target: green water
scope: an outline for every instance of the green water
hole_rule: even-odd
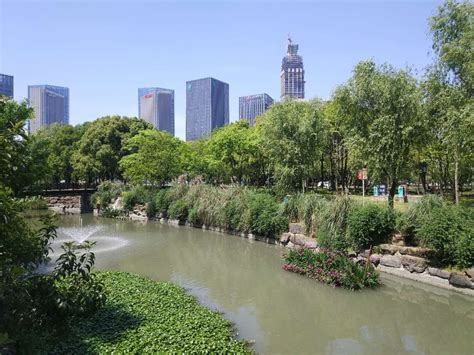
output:
[[[102,229],[90,238],[97,241],[96,266],[103,270],[122,270],[144,275],[157,280],[168,280],[181,285],[198,298],[202,304],[222,312],[224,317],[235,323],[239,338],[255,341],[253,348],[257,353],[308,354],[474,354],[474,300],[459,294],[390,276],[383,276],[384,285],[376,290],[353,292],[328,287],[307,278],[281,270],[283,248],[224,234],[185,227],[174,227],[154,222],[144,223],[95,218],[90,215],[82,215],[84,227],[91,224],[102,225]],[[80,226],[80,216],[65,216],[60,219],[61,226]],[[65,238],[61,235],[54,245],[55,250]]]

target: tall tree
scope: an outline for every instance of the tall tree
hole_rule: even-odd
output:
[[[407,71],[397,70],[386,64],[379,66],[370,61],[360,62],[356,67],[352,77],[346,85],[340,88],[337,98],[345,115],[350,118],[350,123],[352,135],[351,145],[360,151],[365,159],[372,175],[383,181],[387,178],[390,183],[388,205],[393,207],[393,201],[396,189],[401,177],[408,165],[408,159],[410,152],[424,128],[422,111],[420,105],[420,91],[415,80]]]
[[[271,106],[260,119],[263,148],[269,159],[277,185],[281,191],[302,189],[304,191],[307,179],[312,176],[322,150],[323,129],[320,106],[314,103],[288,100]]]
[[[183,172],[182,151],[184,143],[178,139],[165,132],[152,129],[150,130],[145,130],[128,140],[125,149],[134,153],[124,156],[119,163],[124,173],[124,177],[131,182],[137,184],[150,184],[154,186],[161,186],[179,175]]]

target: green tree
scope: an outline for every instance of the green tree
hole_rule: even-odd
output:
[[[271,106],[264,114],[258,124],[261,125],[262,145],[265,153],[268,157],[276,184],[281,191],[302,189],[304,191],[307,179],[311,177],[322,150],[323,130],[320,107],[313,103],[289,100]]]
[[[161,186],[181,174],[183,170],[182,157],[183,142],[167,133],[152,129],[154,130],[145,130],[128,140],[125,149],[134,153],[124,156],[120,161],[120,166],[124,173],[124,177],[131,182],[135,184],[139,184],[148,183],[155,186]]]
[[[117,116],[107,116],[98,119],[88,125],[86,130],[79,142],[78,147],[73,156],[74,177],[85,180],[91,183],[95,178],[103,181],[122,177],[119,162],[128,152],[124,148],[129,140],[143,130],[148,129],[152,129],[152,126],[141,119]]]
[[[415,79],[407,71],[395,69],[387,64],[379,66],[370,61],[360,63],[355,67],[353,76],[345,86],[339,88],[337,98],[339,106],[349,120],[351,131],[350,145],[361,152],[372,175],[379,179],[389,181],[389,206],[393,207],[393,200],[398,183],[408,166],[410,153],[424,129],[424,121],[420,103],[421,99],[420,92]]]
[[[474,38],[474,5],[468,1],[461,3],[449,0],[439,7],[437,14],[430,19],[430,29],[433,39],[433,47],[436,57],[435,63],[429,70],[423,86],[427,111],[431,122],[431,141],[428,150],[429,154],[437,159],[439,168],[439,179],[441,190],[447,179],[449,162],[454,162],[454,177],[453,190],[456,203],[459,203],[460,177],[461,170],[472,165],[474,140],[472,136],[474,125],[474,52],[473,48]],[[472,177],[472,169],[469,173],[469,181]]]

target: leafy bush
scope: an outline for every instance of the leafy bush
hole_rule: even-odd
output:
[[[18,200],[19,208],[24,211],[27,210],[44,210],[48,208],[48,206],[46,200],[41,196],[34,196],[30,197],[27,197],[19,199]]]
[[[152,198],[152,192],[143,186],[134,186],[130,191],[126,191],[122,193],[124,208],[125,210],[130,211],[134,208],[137,204],[144,205],[149,202]]]
[[[278,236],[288,228],[288,218],[279,213],[279,205],[276,201],[275,198],[268,194],[264,193],[253,193],[249,195],[248,205],[250,222],[251,231],[258,235],[272,237]]]
[[[167,282],[159,282],[140,276],[122,272],[97,273],[97,278],[109,292],[105,306],[89,317],[76,319],[71,324],[70,331],[58,341],[54,339],[45,342],[43,348],[35,353],[50,353],[99,354],[114,353],[121,354],[144,353],[246,353],[250,352],[245,342],[234,340],[231,323],[223,318],[216,312],[202,306],[182,288]]]
[[[118,198],[121,194],[124,187],[121,185],[114,183],[110,181],[104,181],[97,187],[97,191],[91,195],[91,202],[93,206],[98,206],[102,209],[106,208],[110,204]]]
[[[350,212],[347,225],[348,238],[354,250],[361,250],[370,246],[380,244],[386,240],[394,228],[395,221],[395,217],[391,209],[378,206],[374,204],[368,204],[364,206],[359,206],[355,208]]]
[[[443,265],[455,265],[461,267],[471,267],[474,263],[474,217],[472,211],[458,207],[442,204],[443,205],[433,206],[427,215],[422,218],[417,219],[415,229],[415,236],[420,245],[429,247],[434,249],[435,253],[435,261]]]
[[[319,253],[305,247],[296,249],[290,250],[284,258],[285,262],[283,269],[304,275],[334,287],[338,286],[349,289],[354,290],[360,289],[366,287],[374,287],[380,284],[379,275],[370,263],[366,269],[358,265],[350,259],[342,254],[326,250],[320,250]]]
[[[160,189],[156,194],[154,198],[154,204],[156,212],[157,213],[161,214],[166,217],[168,212],[169,206],[171,202],[170,193],[169,195],[169,190],[165,189]]]
[[[103,209],[100,214],[101,217],[110,218],[116,218],[122,215],[122,212],[119,210],[107,207]]]
[[[335,251],[345,252],[350,245],[346,237],[348,219],[351,211],[355,203],[347,196],[340,196],[331,201],[322,215],[322,223],[321,227],[318,231],[317,238],[319,242],[322,246]]]
[[[185,221],[188,215],[188,206],[185,200],[183,199],[178,199],[170,204],[169,211],[168,211],[170,219],[177,219],[181,221]]]
[[[319,227],[323,224],[324,211],[327,209],[328,202],[325,198],[318,194],[310,193],[304,194],[300,193],[288,198],[288,199],[284,206],[284,214],[287,215],[290,220],[294,222],[303,222],[304,224],[306,233],[310,236],[315,236]]]
[[[190,209],[188,215],[188,222],[193,225],[197,226],[201,224],[200,221],[198,213],[198,209],[195,207],[194,207]]]

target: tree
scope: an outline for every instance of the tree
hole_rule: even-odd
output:
[[[123,149],[129,140],[143,130],[153,128],[152,126],[141,119],[117,116],[107,116],[98,119],[87,126],[86,130],[79,142],[78,149],[73,156],[74,177],[91,182],[95,179],[106,180],[112,180],[122,177],[119,162],[128,153]]]
[[[443,184],[443,166],[443,155],[445,159],[445,171],[448,171],[448,161],[454,161],[454,195],[456,203],[459,203],[459,191],[460,171],[464,165],[468,167],[472,165],[473,150],[474,142],[472,135],[474,124],[474,52],[473,48],[474,38],[474,5],[468,1],[460,3],[449,0],[438,8],[438,13],[430,19],[430,29],[433,39],[433,47],[436,57],[435,64],[429,69],[423,86],[427,111],[432,122],[430,151],[438,160],[441,191]]]
[[[304,191],[306,180],[312,176],[317,161],[322,151],[322,121],[320,108],[318,104],[288,100],[281,103],[274,104],[262,116],[260,121],[263,149],[269,160],[277,186],[281,191],[302,189]]]
[[[124,177],[135,184],[150,184],[154,186],[161,186],[168,182],[182,173],[182,151],[184,143],[178,139],[165,132],[152,129],[142,131],[127,142],[125,149],[134,153],[124,156],[120,161],[120,166],[124,173]]]
[[[340,88],[337,99],[344,113],[349,119],[352,136],[350,145],[360,150],[365,159],[372,175],[380,179],[388,179],[390,186],[388,203],[393,208],[393,201],[396,189],[401,177],[408,165],[408,158],[413,147],[424,130],[424,123],[420,103],[421,99],[420,92],[416,81],[407,71],[395,69],[387,64],[379,66],[370,61],[360,63],[355,67],[353,75],[346,85]]]

